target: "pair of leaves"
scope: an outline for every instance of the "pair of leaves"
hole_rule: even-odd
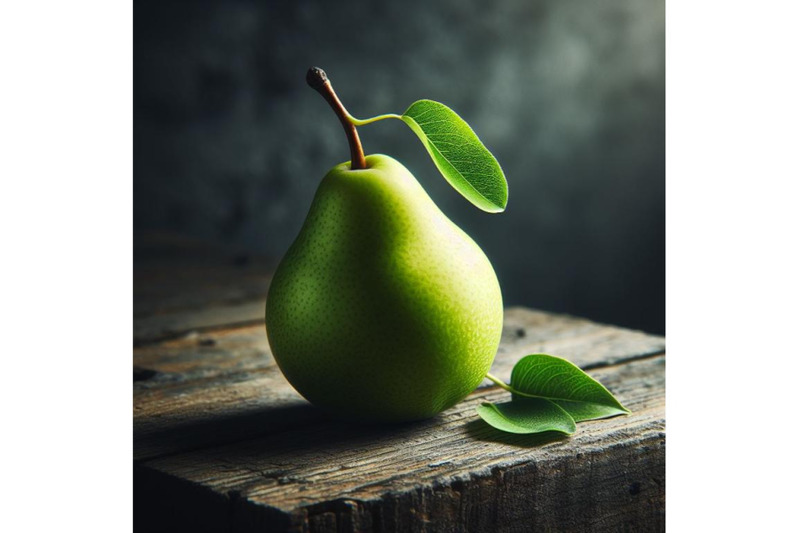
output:
[[[604,386],[582,371],[579,367],[564,359],[545,354],[533,354],[522,358],[513,368],[509,389],[512,393],[512,401],[498,404],[485,403],[478,407],[478,413],[486,422],[496,428],[507,432],[525,434],[553,431],[568,434],[575,433],[577,422],[608,417],[629,413]]]
[[[504,211],[507,204],[508,193],[506,179],[498,162],[465,121],[451,109],[441,103],[429,100],[419,100],[411,105],[400,117],[420,139],[430,155],[434,163],[445,178],[455,189],[476,206],[485,211],[494,213]]]

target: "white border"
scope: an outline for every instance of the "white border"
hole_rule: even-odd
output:
[[[1,371],[3,511],[0,515],[0,531],[123,531],[132,529],[132,390],[131,367],[132,311],[132,12],[128,2],[5,2],[0,5],[0,188],[0,226],[2,249],[2,364]]]
[[[798,4],[791,2],[673,2],[667,4],[667,322],[667,506],[670,531],[785,531],[797,526],[793,506],[798,473],[795,437],[786,430],[793,425],[799,352],[795,331],[798,318],[800,263],[797,183],[800,179],[798,52]]]

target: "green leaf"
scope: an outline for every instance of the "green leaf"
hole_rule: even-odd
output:
[[[630,412],[600,383],[592,378],[571,362],[561,358],[545,354],[533,354],[522,358],[514,367],[511,377],[511,388],[518,392],[552,400],[571,415],[577,421],[608,417]],[[527,398],[515,394],[514,401]]]
[[[498,162],[464,120],[447,106],[431,100],[419,100],[411,105],[400,118],[416,133],[431,156],[435,164],[447,181],[459,192],[477,207],[488,212],[502,212],[506,208],[508,195],[506,179]]]
[[[512,401],[498,404],[484,403],[476,408],[482,419],[495,428],[507,432],[521,434],[529,434],[553,431],[569,434],[574,433],[576,429],[575,422],[568,413],[554,403],[548,400],[532,398],[519,398]]]

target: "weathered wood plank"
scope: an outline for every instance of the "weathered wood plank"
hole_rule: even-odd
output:
[[[141,379],[135,383],[134,410],[135,458],[140,460],[164,454],[266,434],[318,420],[322,415],[308,405],[283,378],[270,353],[263,324],[252,326],[220,330],[188,335],[158,344],[140,347],[134,351],[134,364]],[[512,308],[506,311],[504,335],[492,370],[497,376],[508,377],[513,366],[520,357],[539,351],[561,355],[586,368],[595,368],[664,352],[664,338],[610,326],[599,325],[582,319],[519,308]],[[481,387],[492,385],[487,380]]]
[[[502,434],[478,420],[473,410],[481,401],[505,399],[508,394],[493,387],[481,388],[460,404],[430,421],[391,427],[358,427],[324,419],[310,426],[287,429],[244,441],[146,461],[138,465],[136,475],[172,495],[172,515],[178,523],[203,531],[223,527],[238,531],[277,530],[308,531],[467,531],[556,530],[560,531],[659,530],[664,528],[664,357],[652,356],[594,370],[593,374],[633,410],[632,416],[582,423],[573,438],[548,440],[541,437]]]
[[[145,345],[182,336],[187,334],[239,325],[248,325],[263,322],[266,299],[232,305],[220,305],[198,309],[174,311],[163,314],[142,317],[134,320],[134,346],[140,346]]]

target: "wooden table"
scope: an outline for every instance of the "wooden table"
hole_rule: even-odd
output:
[[[573,437],[556,439],[501,433],[485,424],[474,411],[481,402],[507,399],[509,394],[486,381],[464,401],[429,421],[391,426],[357,426],[330,419],[301,398],[284,379],[271,356],[263,323],[265,296],[274,263],[244,256],[233,257],[166,240],[137,255],[135,271],[134,348],[134,510],[136,531],[662,531],[665,523],[665,343],[662,337],[521,307],[506,309],[503,338],[491,373],[507,380],[516,361],[528,353],[545,352],[567,357],[603,383],[634,413],[630,416],[581,423]]]

